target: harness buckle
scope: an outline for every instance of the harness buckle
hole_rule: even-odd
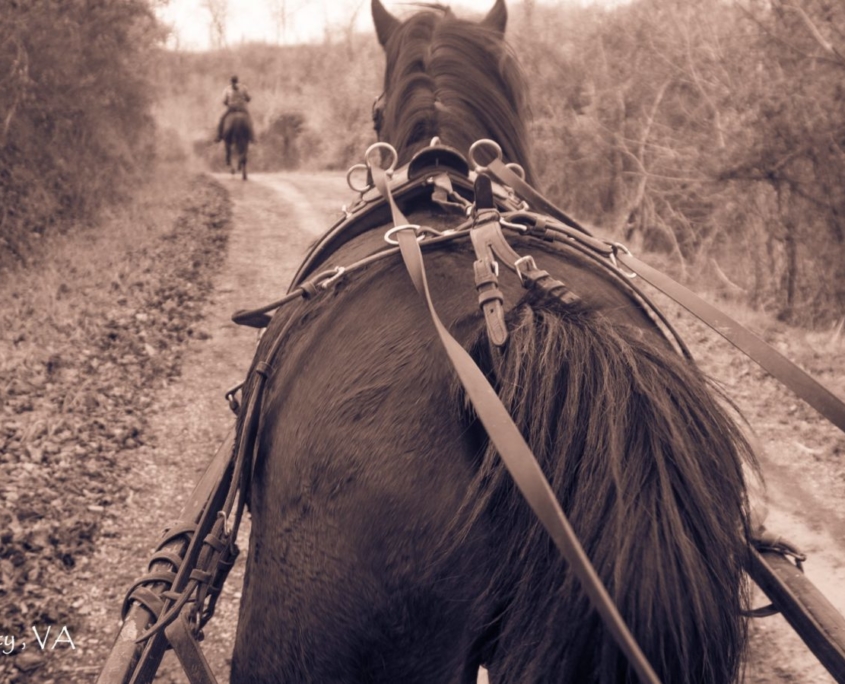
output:
[[[537,265],[532,255],[525,255],[514,261],[514,268],[521,284],[525,286],[525,277],[521,267],[526,266],[525,271],[532,271],[537,270]]]
[[[609,254],[609,258],[614,267],[624,276],[630,279],[636,278],[637,274],[632,271],[625,271],[619,264],[616,256],[617,252],[622,252],[628,256],[634,257],[632,253],[626,245],[615,241],[611,246],[611,250]]]

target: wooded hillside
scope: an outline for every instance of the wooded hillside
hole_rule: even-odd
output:
[[[665,253],[664,265],[679,277],[800,324],[823,327],[843,322],[845,299],[845,4],[837,0],[637,0],[614,9],[538,4],[531,0],[510,6],[509,38],[527,73],[532,93],[534,150],[545,191],[581,220],[599,225],[634,248]],[[152,50],[160,36],[145,0],[7,0],[0,9],[0,250],[14,253],[23,239],[117,198],[140,169],[149,168],[153,155],[178,160],[193,154],[220,171],[223,152],[211,143],[222,108],[221,92],[234,72],[249,86],[259,142],[250,157],[253,170],[345,168],[360,160],[373,135],[370,116],[372,101],[380,91],[383,57],[374,37],[341,30],[320,45],[282,46],[247,44],[201,54]]]
[[[534,149],[545,190],[570,212],[640,249],[666,253],[665,265],[676,275],[799,324],[822,326],[841,322],[845,303],[845,4],[831,0],[740,0],[639,0],[612,10],[512,3],[508,36],[527,73],[532,92]],[[207,144],[221,109],[220,92],[235,72],[253,93],[253,110],[261,138],[255,157],[256,168],[344,168],[360,159],[372,137],[370,107],[380,90],[383,58],[374,37],[344,34],[323,45],[289,47],[246,45],[208,54],[163,54],[160,80],[167,93],[158,112],[160,120],[203,157],[219,165],[220,151]]]
[[[640,238],[646,247],[669,252],[677,272],[720,287],[726,295],[739,296],[790,321],[814,325],[840,320],[845,310],[845,242],[842,235],[845,192],[845,3],[823,0],[782,1],[641,0],[611,13],[583,12],[568,32],[557,28],[549,17],[535,17],[531,28],[523,27],[524,35],[539,31],[542,39],[523,42],[523,59],[534,78],[536,129],[541,167],[554,195],[576,213],[611,228],[625,240]]]
[[[4,0],[0,5],[0,264],[23,258],[32,240],[88,216],[105,204],[118,200],[154,156],[154,125],[150,109],[152,95],[147,79],[150,51],[162,34],[145,0]]]

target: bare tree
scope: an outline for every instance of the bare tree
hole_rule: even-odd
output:
[[[311,11],[315,11],[312,2],[309,8],[309,0],[265,0],[267,6],[276,29],[276,42],[279,44],[287,44],[289,31],[292,27],[292,20],[298,12],[305,8]]]
[[[357,19],[364,4],[363,0],[359,0],[351,14],[343,29],[344,36],[347,53],[350,61],[354,61],[355,56],[354,43],[354,36]]]
[[[529,28],[533,26],[533,22],[535,6],[535,0],[523,0],[523,8],[525,20],[526,24]]]
[[[10,39],[11,44],[15,46],[16,55],[9,71],[9,76],[5,81],[0,79],[4,86],[12,95],[11,104],[2,116],[2,125],[0,125],[0,149],[5,147],[12,122],[18,108],[25,97],[30,84],[29,71],[29,56],[24,45],[16,35]]]
[[[270,13],[276,29],[276,42],[279,44],[286,44],[287,40],[288,8],[288,0],[266,0]]]
[[[210,21],[209,28],[210,32],[211,46],[216,49],[220,49],[226,45],[226,36],[228,9],[228,0],[203,0],[203,7],[208,10],[210,17]]]

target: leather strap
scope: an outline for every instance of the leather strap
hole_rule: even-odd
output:
[[[429,292],[421,250],[413,230],[393,200],[385,173],[382,169],[372,168],[373,177],[377,187],[383,192],[391,207],[395,226],[410,226],[407,230],[398,231],[396,235],[403,260],[415,287],[426,303],[433,323],[443,346],[483,426],[519,489],[580,581],[594,608],[642,681],[651,684],[659,684],[659,679],[631,634],[572,529],[534,455],[494,390],[466,350],[450,334],[438,317]]]
[[[498,285],[498,264],[491,244],[492,240],[491,235],[499,230],[498,213],[493,209],[484,212],[470,230],[470,236],[477,259],[474,264],[475,285],[479,293],[479,304],[484,316],[490,341],[497,346],[503,346],[507,340],[508,333],[504,317],[504,297]]]
[[[217,681],[197,641],[194,637],[186,618],[185,612],[182,612],[174,621],[165,628],[165,635],[179,660],[191,684],[217,684]]]
[[[479,293],[479,305],[484,315],[490,341],[497,346],[503,346],[507,340],[507,329],[504,317],[504,297],[498,285],[497,262],[493,260],[491,253],[483,256],[479,254],[479,258],[473,264],[476,288]]]
[[[587,235],[591,235],[589,231],[555,205],[530,185],[518,174],[506,165],[501,159],[497,158],[487,164],[487,169],[498,181],[511,188],[523,199],[536,209],[539,209],[569,226]]]
[[[620,263],[679,303],[779,380],[839,428],[845,432],[845,403],[821,384],[772,347],[728,316],[705,301],[677,282],[624,251],[617,250],[615,256]],[[517,194],[535,208],[546,212],[568,226],[590,236],[586,229],[543,196],[497,158],[487,164],[487,171],[499,181],[511,187]]]
[[[619,262],[658,289],[665,293],[707,324],[733,345],[747,355],[843,431],[845,431],[845,404],[835,395],[791,361],[729,316],[711,305],[677,282],[629,254],[620,251],[616,256]]]

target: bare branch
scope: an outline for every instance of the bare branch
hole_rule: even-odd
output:
[[[634,196],[629,204],[628,214],[641,205],[645,196],[647,186],[650,176],[646,166],[645,153],[646,147],[651,130],[666,91],[672,80],[671,77],[662,84],[657,93],[644,127],[638,151],[638,155],[635,158],[641,170]],[[626,149],[625,153],[630,154]]]
[[[823,50],[834,55],[845,65],[845,59],[841,53],[825,38],[807,14],[801,8],[790,5],[783,5],[782,7],[793,11],[799,14],[808,30],[811,34],[816,42],[820,45]]]
[[[213,48],[218,49],[223,48],[226,44],[227,21],[228,15],[228,0],[203,0],[202,5],[210,14],[210,22],[209,26],[210,32],[211,44]]]
[[[808,59],[815,59],[819,61],[841,66],[843,62],[841,55],[837,51],[835,54],[839,59],[833,59],[823,56],[809,54],[797,46],[774,33],[766,26],[748,9],[738,0],[734,0],[734,6],[738,8],[765,33],[778,43],[798,55]]]
[[[744,295],[748,294],[748,290],[733,282],[723,271],[715,258],[711,257],[710,262],[712,268],[719,281],[728,289],[728,291],[735,295],[740,294]]]
[[[713,120],[713,126],[715,130],[718,149],[725,149],[725,142],[724,133],[722,128],[720,112],[718,107],[705,88],[700,77],[693,58],[692,47],[689,31],[687,26],[682,27],[678,26],[684,38],[687,61],[688,71],[697,90],[712,112]]]
[[[8,139],[8,135],[13,119],[30,83],[29,70],[29,56],[22,42],[16,37],[13,39],[17,49],[17,53],[9,74],[11,83],[5,86],[7,90],[14,93],[12,103],[3,119],[3,126],[0,135],[0,149],[5,147]]]

